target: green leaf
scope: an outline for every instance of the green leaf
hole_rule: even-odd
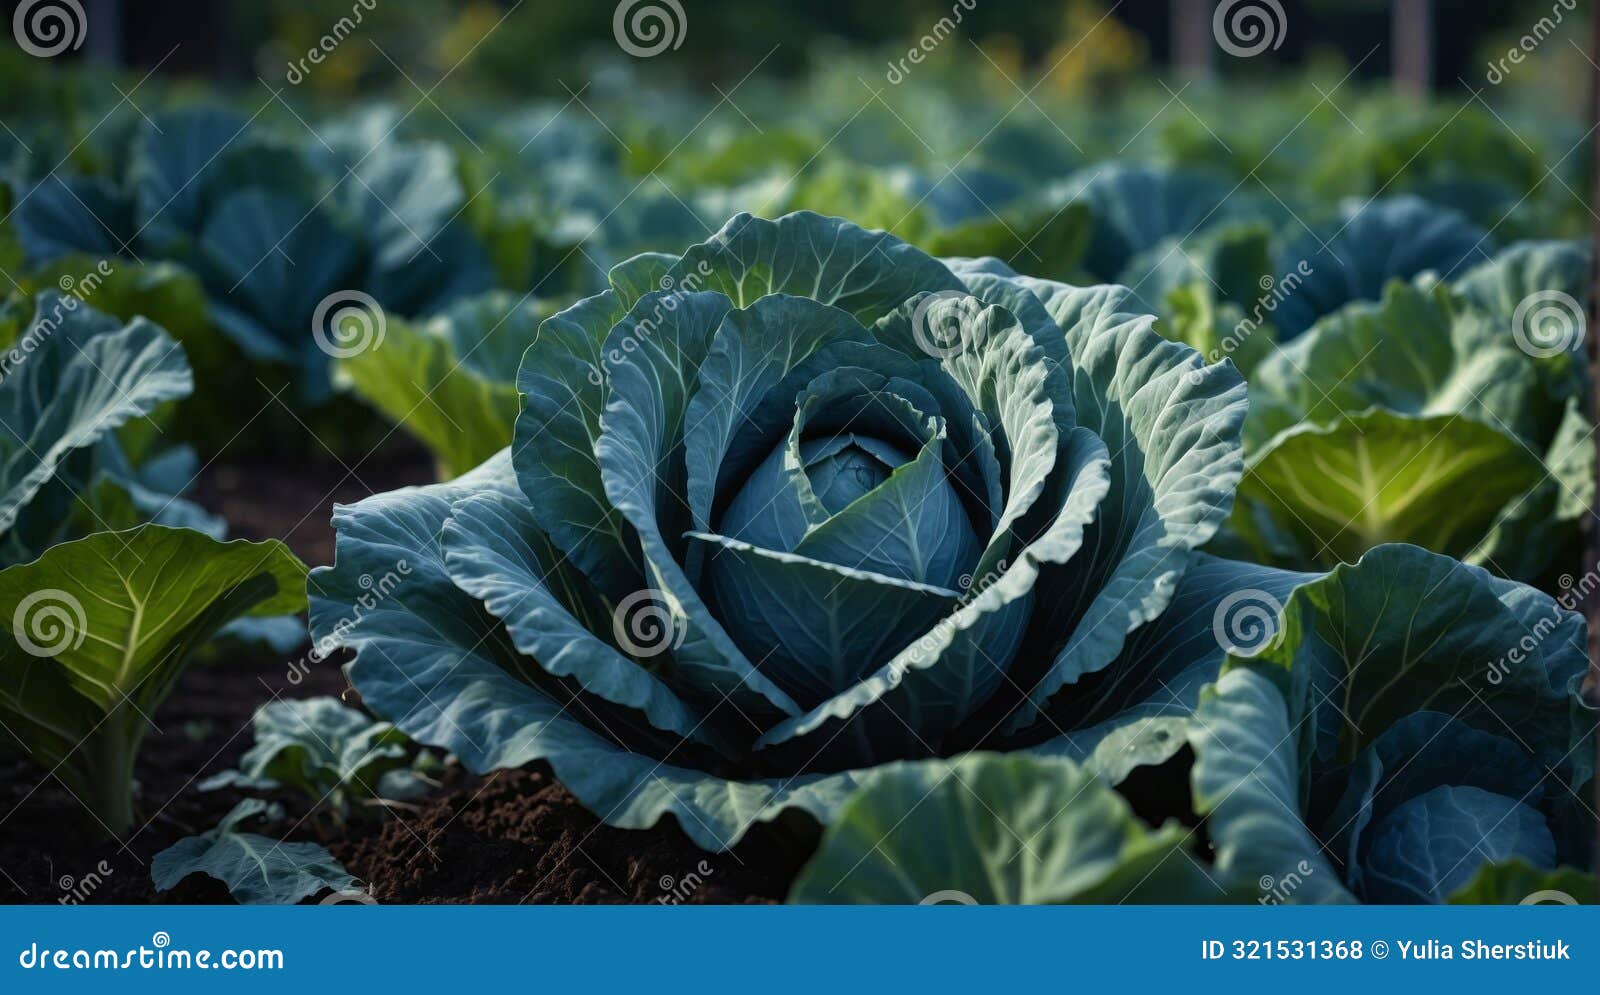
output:
[[[801,296],[848,311],[863,323],[871,322],[921,291],[962,290],[961,284],[940,262],[885,232],[866,230],[841,219],[800,211],[771,222],[740,213],[709,240],[688,250],[670,273],[675,289],[720,291],[732,300],[735,307],[745,308],[763,296],[782,294]]]
[[[1507,333],[1506,322],[1478,309],[1445,286],[1418,283],[1389,283],[1380,302],[1356,302],[1321,320],[1311,331],[1262,364],[1251,382],[1252,413],[1246,428],[1246,444],[1253,449],[1264,445],[1274,435],[1295,422],[1326,425],[1342,415],[1355,415],[1376,407],[1410,416],[1464,415],[1541,448],[1550,437],[1561,415],[1564,398],[1551,395],[1534,359]]]
[[[1261,210],[1248,195],[1237,193],[1237,186],[1222,175],[1204,171],[1111,162],[1085,168],[1070,181],[1078,197],[1090,205],[1094,218],[1093,232],[1085,268],[1099,280],[1118,280],[1136,256],[1151,250],[1170,237],[1179,236],[1186,241],[1210,227],[1241,217],[1260,216]]]
[[[456,501],[444,526],[442,543],[450,578],[464,591],[482,600],[486,610],[504,623],[514,646],[556,678],[572,677],[585,690],[611,703],[639,710],[654,727],[706,744],[718,744],[714,728],[706,724],[706,716],[679,699],[665,683],[599,636],[612,628],[612,618],[587,600],[537,530],[525,503],[496,492]],[[498,459],[484,469],[509,468],[508,460]]]
[[[122,424],[151,412],[160,403],[187,396],[193,383],[181,348],[157,326],[139,318],[124,326],[83,306],[76,298],[42,294],[37,298],[34,319],[13,349],[23,355],[0,385],[0,532],[10,528],[24,509],[73,451],[93,445]]]
[[[102,256],[116,256],[124,253],[135,229],[132,205],[122,192],[103,179],[86,177],[62,177],[53,172],[19,196],[10,216],[28,261],[43,265],[67,254],[80,253]]]
[[[620,599],[643,585],[637,537],[621,512],[609,503],[595,451],[601,432],[601,413],[606,403],[605,342],[625,313],[616,292],[609,291],[580,301],[542,322],[536,339],[523,356],[517,380],[523,408],[515,423],[512,457],[523,493],[540,495],[530,508],[543,533],[609,598]]]
[[[1229,890],[1189,852],[1190,833],[1174,822],[1154,831],[1140,822],[1124,800],[1097,777],[1068,762],[972,753],[958,760],[889,765],[870,786],[851,798],[792,887],[790,902],[814,904],[1093,904],[1214,902],[1229,899]]]
[[[1578,540],[1581,523],[1595,502],[1596,454],[1588,418],[1577,398],[1569,402],[1555,437],[1541,460],[1545,474],[1531,489],[1504,506],[1481,543],[1464,557],[1470,562],[1486,566],[1505,576],[1529,582],[1540,575],[1561,550],[1570,549]]]
[[[215,193],[214,181],[228,166],[223,154],[246,133],[250,121],[225,108],[200,106],[161,112],[144,121],[133,143],[128,178],[141,231],[148,230],[147,237],[170,252],[186,234],[200,230],[207,207],[206,199]]]
[[[703,696],[727,696],[749,714],[795,714],[800,708],[744,656],[695,590],[681,565],[683,536],[690,522],[680,497],[686,486],[682,440],[691,391],[717,328],[730,310],[728,297],[712,292],[657,292],[643,296],[607,339],[606,356],[609,394],[595,451],[609,504],[624,515],[638,536],[653,588],[660,591],[674,631],[683,635],[673,656],[674,674]]]
[[[338,375],[381,412],[424,441],[435,454],[445,475],[454,477],[478,465],[511,443],[521,401],[516,382],[519,362],[525,349],[536,340],[539,325],[550,309],[545,304],[498,293],[462,302],[423,323],[408,323],[394,316],[385,316],[385,337],[374,346],[338,360]]]
[[[1159,303],[1180,287],[1197,286],[1242,317],[1247,312],[1258,325],[1270,320],[1271,293],[1278,277],[1273,271],[1269,256],[1270,226],[1259,222],[1235,222],[1194,234],[1183,232],[1166,238],[1131,260],[1116,280],[1147,300]]]
[[[0,570],[0,621],[9,634],[0,640],[0,713],[15,745],[78,792],[113,835],[128,830],[133,818],[130,793],[134,758],[150,717],[169,694],[194,650],[235,617],[283,615],[303,609],[305,568],[280,542],[221,542],[193,530],[147,525],[124,532],[106,532],[54,546],[36,561]]]
[[[1209,285],[1197,283],[1175,287],[1164,296],[1162,310],[1166,320],[1157,328],[1166,338],[1194,347],[1210,364],[1230,359],[1248,379],[1275,348],[1275,332],[1270,325],[1258,324],[1251,326],[1239,307],[1230,303],[1218,303]]]
[[[1230,560],[1195,552],[1168,606],[1157,619],[1132,631],[1115,661],[1055,699],[1037,730],[1051,737],[1025,750],[1032,755],[1064,757],[1081,764],[1117,785],[1136,767],[1164,763],[1184,747],[1203,686],[1215,681],[1230,647],[1270,637],[1270,628],[1250,628],[1263,619],[1251,612],[1276,610],[1293,589],[1319,576]]]
[[[223,882],[239,904],[293,904],[327,889],[339,892],[355,890],[359,884],[321,845],[308,842],[282,842],[240,830],[240,825],[268,811],[268,804],[255,798],[238,802],[217,827],[201,835],[187,837],[155,855],[150,868],[157,891],[167,891],[192,873],[203,873]]]
[[[355,284],[359,262],[358,245],[331,215],[329,206],[291,195],[257,188],[233,192],[213,208],[198,236],[196,267],[213,290],[211,318],[251,359],[290,365],[304,370],[314,391],[326,391],[328,357],[311,344],[317,305],[331,294]]]
[[[1189,737],[1197,757],[1192,776],[1196,812],[1207,820],[1219,870],[1245,881],[1276,882],[1295,874],[1299,883],[1289,899],[1298,904],[1339,904],[1356,902],[1323,852],[1322,845],[1300,817],[1302,799],[1311,789],[1298,759],[1298,743],[1305,737],[1299,724],[1292,724],[1287,704],[1272,681],[1249,668],[1225,672],[1215,686],[1204,690]]]
[[[1077,276],[1091,236],[1091,210],[1088,204],[1071,200],[1068,191],[1056,187],[1002,206],[997,212],[989,208],[949,228],[938,229],[918,242],[939,257],[994,257],[1020,269],[1048,278],[1067,280]]]
[[[1455,284],[1456,289],[1475,305],[1502,318],[1511,319],[1526,298],[1537,292],[1557,291],[1567,294],[1583,306],[1589,297],[1589,250],[1583,242],[1532,241],[1513,244],[1465,273]]]
[[[1299,336],[1319,319],[1352,301],[1378,299],[1391,279],[1407,280],[1428,270],[1448,280],[1488,257],[1495,247],[1490,235],[1458,213],[1409,195],[1373,199],[1351,198],[1341,203],[1337,218],[1280,247],[1276,255],[1278,273],[1309,270],[1310,275],[1277,305],[1274,322],[1286,340]]]
[[[1411,416],[1377,409],[1325,424],[1302,423],[1279,434],[1251,457],[1234,512],[1233,528],[1252,543],[1258,556],[1293,567],[1355,561],[1367,550],[1385,542],[1408,542],[1449,554],[1465,555],[1484,539],[1504,507],[1543,479],[1541,463],[1523,444],[1499,430],[1462,415]]]
[[[1059,335],[1064,336],[1073,364],[1073,393],[1077,421],[1102,439],[1111,454],[1110,487],[1082,544],[1093,555],[1074,557],[1046,570],[1035,587],[1037,609],[1032,624],[1038,655],[1046,661],[1020,679],[1029,697],[1005,726],[1011,733],[1027,726],[1055,693],[1114,661],[1129,633],[1162,614],[1193,550],[1210,538],[1227,515],[1242,468],[1239,434],[1246,408],[1244,383],[1229,364],[1207,366],[1194,350],[1165,340],[1154,330],[1155,317],[1141,312],[1124,287],[1076,288],[1041,280],[1011,277],[1042,301]]]

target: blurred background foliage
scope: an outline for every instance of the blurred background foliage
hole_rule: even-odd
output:
[[[187,0],[84,0],[96,25],[109,21],[96,7],[119,6],[117,38],[99,37],[82,55],[112,58],[129,67],[252,84],[258,77],[274,84],[341,18],[359,17],[360,38],[333,51],[307,82],[307,94],[329,99],[415,93],[414,86],[487,99],[561,95],[628,57],[618,52],[611,30],[615,4],[548,3],[537,0]],[[702,86],[739,80],[759,61],[764,73],[788,78],[813,73],[844,49],[881,51],[886,61],[958,10],[961,38],[949,50],[978,47],[1012,77],[1047,70],[1048,86],[1057,92],[1081,92],[1174,60],[1172,4],[1165,0],[928,0],[813,0],[761,3],[744,0],[682,0],[688,24],[670,71]],[[1435,0],[1432,19],[1433,82],[1438,88],[1481,87],[1486,66],[1543,18],[1560,17],[1533,71],[1516,73],[1511,89],[1581,103],[1584,87],[1583,28],[1592,0]],[[1388,76],[1389,61],[1368,55],[1390,37],[1389,3],[1384,0],[1279,0],[1289,26],[1279,45],[1251,59],[1221,58],[1222,75],[1263,75],[1290,64],[1377,79]],[[24,76],[29,62],[9,49],[0,58],[0,107],[14,107],[31,93]],[[958,52],[940,50],[930,61],[959,61]],[[0,5],[8,17],[17,0]]]

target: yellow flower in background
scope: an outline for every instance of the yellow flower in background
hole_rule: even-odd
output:
[[[462,62],[504,18],[504,11],[496,4],[480,0],[465,5],[453,22],[449,24],[437,40],[434,57],[436,64],[446,67],[454,66]]]
[[[1144,38],[1117,18],[1096,0],[1070,0],[1065,9],[1063,37],[1044,59],[1046,82],[1050,89],[1061,94],[1075,94],[1091,83],[1126,74],[1144,65],[1148,54]]]

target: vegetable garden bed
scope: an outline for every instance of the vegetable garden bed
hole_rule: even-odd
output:
[[[341,89],[293,91],[317,72],[291,61],[290,88],[128,81],[94,66],[0,63],[0,589],[0,888],[32,903],[1520,903],[1541,895],[1595,902],[1600,679],[1583,613],[1597,598],[1593,150],[1584,120],[1521,89],[1424,96],[1415,2],[1396,7],[1399,90],[1316,62],[1263,88],[1129,72],[1133,29],[1074,0],[1054,66],[997,38],[923,66],[842,51],[713,91],[640,64],[667,51],[625,39],[627,0],[588,81],[564,103],[465,89],[406,103],[353,101]],[[1205,78],[1203,5],[1173,5],[1184,71]]]

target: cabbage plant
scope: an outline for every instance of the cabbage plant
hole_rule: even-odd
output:
[[[1518,901],[1541,890],[1563,891],[1592,864],[1595,711],[1580,695],[1586,663],[1583,618],[1547,595],[1459,562],[1409,546],[1384,546],[1296,591],[1286,604],[1274,637],[1254,656],[1231,657],[1216,687],[1208,689],[1190,733],[1196,755],[1193,782],[1197,810],[1205,815],[1221,873],[1296,884],[1285,900],[1300,902],[1434,903],[1448,901]],[[1507,894],[1508,881],[1525,890]]]
[[[347,670],[367,706],[422,744],[445,748],[476,772],[542,760],[606,823],[644,828],[670,812],[702,847],[728,848],[754,823],[798,808],[827,823],[844,798],[889,762],[958,755],[977,748],[1071,758],[1112,781],[1183,748],[1185,716],[1223,658],[1212,624],[1221,602],[1240,589],[1284,595],[1300,575],[1196,554],[1227,514],[1239,475],[1245,388],[1236,370],[1162,338],[1125,288],[1072,286],[1020,276],[993,260],[938,260],[884,233],[803,211],[770,221],[739,214],[712,238],[677,255],[642,254],[612,269],[609,289],[544,320],[519,369],[520,410],[511,446],[452,482],[386,493],[335,510],[336,565],[314,572],[308,587],[314,636],[355,652]],[[392,584],[374,583],[404,561],[409,569]]]
[[[488,291],[495,277],[486,248],[461,215],[469,199],[452,154],[443,145],[385,140],[392,127],[388,118],[356,118],[321,129],[318,140],[278,136],[241,115],[218,107],[196,106],[165,110],[145,119],[128,145],[125,167],[110,177],[52,173],[25,189],[16,183],[14,222],[29,265],[42,267],[76,254],[113,260],[118,269],[144,269],[144,262],[176,264],[204,288],[203,318],[249,360],[295,370],[307,401],[327,400],[329,356],[355,347],[324,320],[327,299],[374,301],[400,314],[427,314],[467,295]],[[186,301],[185,320],[199,319],[193,302]],[[155,271],[155,277],[171,280],[171,268]],[[379,334],[365,329],[366,345]],[[215,376],[233,372],[219,364]]]
[[[1530,242],[1508,248],[1451,285],[1427,276],[1389,283],[1380,300],[1347,304],[1255,367],[1250,374],[1250,413],[1243,432],[1247,469],[1229,527],[1252,559],[1298,568],[1331,567],[1385,541],[1404,541],[1467,560],[1516,579],[1533,580],[1577,540],[1578,527],[1593,498],[1593,448],[1582,404],[1586,388],[1581,337],[1589,255],[1575,242]]]
[[[45,292],[32,301],[0,301],[0,578],[0,750],[28,757],[69,789],[107,832],[118,836],[133,827],[135,818],[134,762],[149,720],[198,649],[226,627],[230,636],[293,646],[304,634],[294,613],[302,609],[304,568],[280,542],[222,542],[223,524],[176,495],[192,480],[193,456],[181,447],[135,460],[131,450],[160,408],[187,395],[193,383],[184,352],[161,328],[142,318],[124,324],[92,310],[76,297]]]

